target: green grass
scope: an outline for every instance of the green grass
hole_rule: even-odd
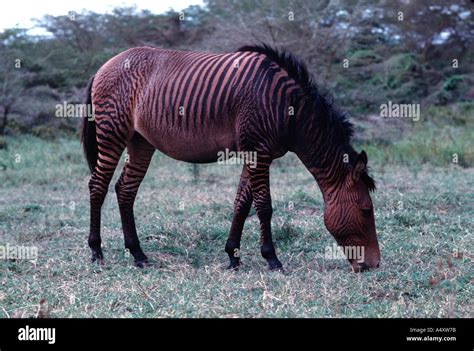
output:
[[[294,155],[288,155],[273,164],[271,183],[274,208],[273,228],[280,259],[286,268],[286,274],[268,271],[258,249],[258,223],[253,211],[245,226],[242,245],[243,269],[238,272],[226,272],[227,256],[223,249],[230,225],[234,195],[240,172],[240,166],[204,165],[194,169],[188,164],[172,160],[157,153],[139,192],[135,208],[138,229],[143,249],[157,265],[142,270],[134,267],[124,248],[118,209],[112,186],[103,209],[102,233],[106,266],[101,268],[89,263],[90,254],[87,246],[88,224],[88,172],[77,141],[64,139],[48,142],[32,137],[7,138],[8,148],[0,151],[0,244],[35,245],[39,250],[38,261],[0,261],[0,317],[35,317],[41,299],[52,317],[472,317],[473,237],[474,169],[447,162],[435,154],[423,164],[417,160],[388,163],[379,149],[369,147],[368,154],[379,189],[373,196],[376,212],[376,221],[382,253],[381,269],[361,274],[350,273],[347,262],[324,260],[324,249],[335,242],[323,226],[322,215],[323,202],[316,184]],[[394,148],[401,153],[410,151]],[[14,162],[19,154],[21,162]]]
[[[474,139],[474,130],[467,127],[463,128],[459,127],[446,126],[443,128],[430,128],[424,129],[420,128],[410,134],[405,138],[388,143],[384,140],[376,142],[366,142],[360,143],[359,147],[365,149],[372,159],[381,164],[391,164],[406,165],[412,168],[419,168],[424,164],[428,164],[441,167],[445,167],[454,164],[464,167],[474,167],[474,151],[472,142]]]
[[[419,169],[424,163],[440,167],[450,167],[450,165],[458,165],[465,168],[474,167],[474,103],[459,103],[446,106],[432,106],[427,108],[423,107],[419,121],[403,120],[388,120],[380,121],[379,116],[372,116],[372,120],[360,126],[361,120],[353,119],[359,126],[357,135],[360,139],[356,147],[365,149],[368,153],[370,161],[374,161],[381,166],[388,164],[393,165],[407,165],[413,170]]]

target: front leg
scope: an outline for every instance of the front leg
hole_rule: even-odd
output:
[[[246,165],[244,165],[240,179],[234,205],[234,211],[232,223],[228,239],[226,243],[225,250],[229,254],[230,264],[228,269],[238,269],[241,264],[240,257],[240,245],[242,233],[245,221],[248,216],[251,206],[253,200],[250,185],[249,176]]]
[[[262,158],[258,158],[256,167],[252,168],[247,165],[250,178],[251,188],[253,199],[253,203],[260,222],[260,242],[261,254],[267,261],[271,270],[277,270],[282,269],[282,265],[277,257],[272,239],[271,227],[272,209],[270,189],[269,178],[269,169],[271,162],[271,158]]]

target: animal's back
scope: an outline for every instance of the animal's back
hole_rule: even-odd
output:
[[[254,52],[236,52],[220,54],[167,50],[145,47],[128,50],[114,57],[101,67],[94,80],[93,97],[98,122],[103,118],[128,119],[128,124],[156,148],[174,158],[191,162],[213,162],[217,157],[218,151],[239,149],[238,141],[239,125],[237,117],[242,109],[251,109],[248,99],[250,94],[249,87],[265,57]],[[112,100],[115,106],[126,113],[113,115],[100,113],[105,100]]]

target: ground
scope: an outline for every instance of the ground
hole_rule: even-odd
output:
[[[413,167],[373,160],[369,150],[369,162],[379,189],[373,195],[382,260],[380,269],[360,274],[352,273],[346,261],[324,259],[325,248],[335,242],[324,226],[322,218],[322,198],[315,182],[295,156],[289,154],[274,163],[271,170],[271,182],[274,210],[272,225],[279,258],[285,266],[285,273],[268,271],[258,249],[258,223],[253,211],[246,223],[241,248],[243,267],[238,273],[225,270],[228,260],[224,247],[232,216],[232,207],[241,165],[205,165],[197,167],[170,159],[157,153],[139,192],[135,208],[137,226],[143,249],[156,265],[144,269],[134,268],[132,259],[124,249],[118,208],[112,185],[103,209],[102,232],[106,265],[101,267],[91,263],[87,245],[89,206],[87,185],[89,174],[76,137],[65,138],[50,142],[27,136],[7,138],[8,150],[0,150],[0,245],[34,246],[38,248],[38,260],[0,260],[0,317],[35,317],[38,313],[51,317],[472,317],[473,276],[472,249],[474,169],[453,164],[442,167],[426,164]]]

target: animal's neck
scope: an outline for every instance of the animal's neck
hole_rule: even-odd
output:
[[[302,118],[297,128],[297,135],[295,151],[317,182],[326,201],[328,194],[340,188],[345,181],[349,167],[355,160],[357,154],[348,142],[341,142],[341,134],[346,132],[340,129],[344,127],[337,121],[336,122],[326,121],[322,123],[314,118]]]
[[[348,161],[345,161],[351,158],[350,153],[352,151],[342,147],[334,150],[325,150],[323,145],[318,151],[312,154],[308,161],[303,161],[310,172],[317,182],[326,202],[326,198],[329,193],[333,193],[343,185],[346,179],[348,170]]]

